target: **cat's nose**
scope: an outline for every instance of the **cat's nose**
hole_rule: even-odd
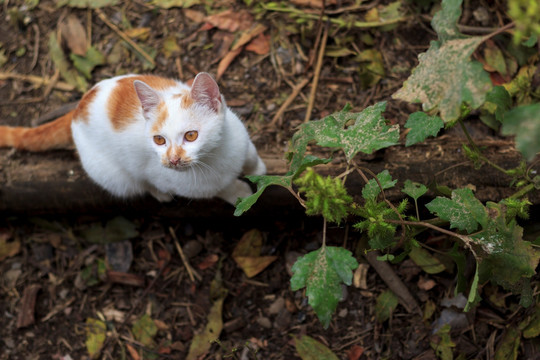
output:
[[[173,158],[169,159],[170,164],[174,166],[177,166],[179,164],[180,160],[179,158]]]

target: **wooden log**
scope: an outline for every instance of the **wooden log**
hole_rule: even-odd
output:
[[[128,200],[114,198],[94,184],[86,175],[74,151],[56,151],[45,153],[31,153],[0,149],[0,212],[4,215],[30,214],[34,215],[83,213],[90,214],[141,212],[164,216],[181,217],[191,217],[232,216],[234,207],[220,200],[191,200],[179,198],[167,204],[159,203],[149,196]],[[399,179],[397,188],[385,192],[389,200],[398,200],[405,195],[399,191],[406,179],[426,184],[435,183],[453,188],[474,186],[476,195],[482,201],[498,201],[517,190],[510,187],[511,178],[487,165],[478,170],[463,155],[461,147],[462,141],[446,135],[412,147],[397,146],[386,149],[371,156],[358,157],[355,161],[359,165],[376,173],[387,169],[395,179]],[[247,216],[275,214],[286,216],[303,211],[289,192],[279,187],[269,187]],[[488,158],[503,168],[512,168],[518,165],[521,157],[510,140],[489,139],[477,142]],[[269,174],[284,174],[287,170],[287,165],[281,153],[264,152],[260,154],[267,165]],[[364,182],[358,174],[352,173],[346,178],[350,194],[359,194]],[[318,168],[321,173],[337,175],[345,169],[339,160],[332,163]],[[540,190],[529,193],[529,200],[535,204],[540,204]]]

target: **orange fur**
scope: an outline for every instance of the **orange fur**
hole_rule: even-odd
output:
[[[192,97],[191,96],[189,91],[185,90],[178,94],[176,94],[172,97],[176,98],[180,98],[181,100],[181,105],[180,105],[182,109],[186,109],[190,107],[193,103],[194,101]]]
[[[34,128],[16,127],[0,126],[0,147],[13,147],[20,150],[25,150],[37,152],[55,149],[61,149],[70,148],[73,144],[71,133],[71,121],[76,110],[74,110],[53,121]]]
[[[161,102],[160,102],[157,108],[158,114],[157,118],[155,122],[152,127],[152,131],[156,133],[158,133],[162,126],[163,126],[169,115],[166,105],[163,101]]]
[[[94,87],[85,94],[84,94],[76,108],[73,117],[73,121],[82,121],[86,123],[88,122],[89,112],[88,108],[94,99],[97,93],[98,87]]]
[[[185,157],[185,150],[180,146],[169,146],[165,154],[167,159],[163,159],[165,164],[168,165],[169,160],[170,161],[175,161],[180,160],[183,162],[189,162],[190,160],[189,158]]]
[[[154,89],[161,90],[178,85],[175,80],[169,79],[151,75],[140,75],[136,76],[128,77],[118,80],[117,84],[110,94],[108,105],[108,113],[114,129],[120,131],[128,125],[134,120],[134,116],[140,107],[140,102],[133,87],[133,83],[136,79],[142,81]]]

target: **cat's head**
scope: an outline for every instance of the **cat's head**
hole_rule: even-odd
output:
[[[162,164],[166,167],[181,170],[204,161],[204,157],[217,147],[220,142],[225,114],[225,105],[217,84],[213,78],[208,73],[199,73],[194,80],[191,89],[179,90],[175,88],[171,90],[158,91],[139,80],[134,81],[135,90],[140,101],[147,124],[147,135],[151,146],[159,157]]]

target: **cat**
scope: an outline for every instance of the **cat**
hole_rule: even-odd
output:
[[[113,195],[123,198],[127,198],[149,193],[161,202],[171,201],[174,195],[194,199],[218,197],[234,205],[238,198],[249,196],[252,192],[248,184],[238,179],[241,174],[252,175],[265,175],[266,168],[249,136],[244,124],[227,106],[217,84],[211,75],[203,72],[196,75],[191,87],[179,81],[152,75],[123,75],[100,81],[82,97],[76,109],[50,123],[34,128],[0,126],[0,147],[12,147],[23,150],[38,151],[72,147],[74,143],[84,169],[92,180]]]

